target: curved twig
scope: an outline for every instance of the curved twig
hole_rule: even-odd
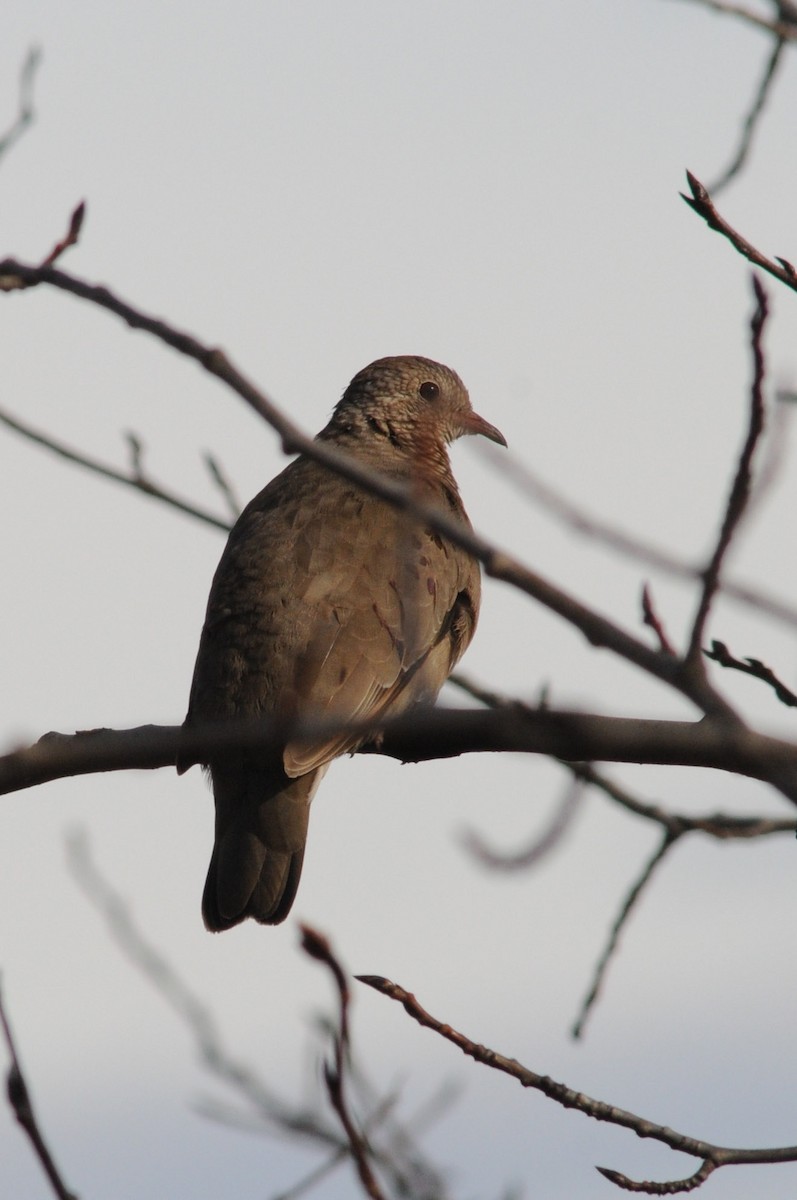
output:
[[[719,1146],[681,1133],[611,1104],[597,1100],[526,1067],[516,1060],[475,1042],[446,1023],[437,1019],[421,1006],[415,995],[397,984],[381,976],[357,975],[358,980],[400,1004],[415,1021],[451,1042],[475,1061],[512,1077],[524,1087],[539,1091],[565,1108],[574,1109],[596,1120],[631,1130],[640,1137],[653,1139],[676,1151],[702,1159],[703,1166],[688,1179],[661,1183],[637,1183],[607,1168],[597,1168],[607,1179],[627,1189],[661,1195],[691,1190],[703,1182],[715,1168],[730,1165],[797,1162],[797,1146],[746,1149]]]

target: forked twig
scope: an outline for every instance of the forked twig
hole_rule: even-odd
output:
[[[126,473],[108,464],[77,451],[49,435],[44,434],[0,408],[0,423],[65,460],[76,464],[94,473],[122,484],[225,532],[230,529],[230,523],[166,490],[156,483],[143,472],[140,455],[141,447],[136,438],[138,460],[134,451],[131,472]],[[127,434],[128,446],[134,450],[133,435]]]

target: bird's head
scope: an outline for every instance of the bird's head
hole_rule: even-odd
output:
[[[356,439],[374,439],[397,452],[418,458],[421,465],[427,456],[431,462],[442,460],[447,464],[446,445],[463,435],[481,435],[506,447],[506,441],[502,433],[473,410],[467,390],[457,374],[443,364],[418,356],[394,356],[376,360],[357,374],[347,388],[324,432],[325,436],[350,436]]]

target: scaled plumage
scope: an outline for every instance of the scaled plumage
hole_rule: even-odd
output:
[[[187,723],[262,715],[331,717],[343,722],[402,712],[419,703],[432,703],[473,636],[480,603],[479,563],[438,534],[302,454],[250,502],[233,528],[213,581],[193,679]],[[300,879],[311,797],[332,759],[359,746],[357,736],[344,733],[312,745],[289,742],[270,758],[242,753],[238,759],[209,764],[216,802],[216,839],[203,898],[203,917],[209,930],[224,930],[249,917],[270,925],[286,919]],[[502,434],[473,412],[465,387],[453,371],[424,357],[402,356],[378,360],[355,376],[319,437],[369,467],[412,484],[416,496],[469,525],[448,460],[447,444],[463,434],[481,434],[505,445]]]

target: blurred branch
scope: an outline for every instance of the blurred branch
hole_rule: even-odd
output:
[[[242,510],[242,506],[228,477],[216,457],[209,451],[204,456],[205,464],[212,480],[218,489],[227,505],[232,522],[236,520]]]
[[[78,451],[24,423],[6,411],[0,408],[0,423],[32,442],[43,447],[59,457],[160,501],[182,512],[217,528],[228,531],[231,527],[229,522],[178,497],[157,484],[142,471],[140,459],[141,444],[137,442],[139,456],[134,455],[133,470],[127,473]]]
[[[488,845],[477,831],[470,829],[465,830],[462,836],[463,845],[482,866],[505,871],[525,870],[536,865],[560,844],[573,823],[575,817],[581,806],[585,781],[574,775],[569,785],[557,806],[549,823],[542,833],[536,836],[528,846],[509,852],[497,851]]]
[[[58,241],[50,252],[43,260],[41,266],[50,266],[58,260],[68,248],[77,244],[86,214],[86,202],[81,200],[71,214],[67,230],[63,238]]]
[[[641,599],[642,614],[644,624],[653,630],[656,635],[661,651],[671,657],[676,657],[677,653],[673,644],[669,638],[663,623],[654,605],[651,591],[647,582],[643,587]]]
[[[418,762],[488,751],[543,754],[570,762],[608,761],[701,767],[733,772],[771,783],[797,804],[797,745],[716,719],[687,722],[626,718],[553,710],[536,711],[515,707],[505,710],[423,709],[382,723],[344,723],[327,720],[280,721],[263,718],[202,724],[190,727],[147,725],[128,730],[97,729],[70,734],[50,733],[31,746],[0,756],[0,795],[61,778],[109,771],[173,767],[178,755],[185,762],[220,761],[245,749],[268,753],[291,740],[312,742],[344,731],[363,738],[359,753],[377,753],[406,762]]]
[[[328,1123],[327,1114],[315,1108],[297,1106],[277,1095],[250,1063],[236,1058],[228,1051],[215,1019],[206,1004],[190,989],[167,958],[149,942],[136,925],[129,907],[94,862],[87,835],[82,830],[69,834],[66,845],[68,867],[79,886],[106,923],[111,937],[129,961],[167,1003],[191,1034],[204,1067],[245,1102],[247,1108],[233,1108],[214,1101],[204,1101],[196,1106],[200,1113],[238,1128],[298,1138],[328,1156],[304,1178],[280,1193],[280,1200],[300,1196],[338,1166],[351,1158],[351,1146]],[[373,1150],[377,1163],[394,1185],[396,1196],[414,1195],[419,1200],[443,1200],[443,1185],[438,1172],[421,1155],[416,1145],[391,1117],[392,1101],[381,1098],[372,1103],[363,1128],[370,1134],[380,1132],[379,1144]]]
[[[76,1196],[70,1192],[63,1181],[45,1141],[37,1120],[27,1084],[23,1075],[1,993],[0,995],[0,1020],[11,1061],[6,1081],[7,1096],[15,1118],[28,1137],[56,1196],[61,1200],[77,1200]]]
[[[719,13],[736,17],[763,30],[774,34],[779,38],[786,41],[793,40],[797,37],[797,28],[794,23],[794,18],[792,14],[793,6],[780,0],[775,0],[775,6],[780,19],[771,21],[744,6],[724,0],[691,0],[691,2]]]
[[[792,707],[797,706],[797,695],[778,678],[771,669],[758,659],[748,657],[743,661],[735,658],[724,643],[713,639],[710,651],[703,651],[706,656],[723,667],[737,670],[750,675],[768,684],[774,691],[777,697],[784,705]]]
[[[707,190],[691,172],[687,171],[687,177],[692,194],[690,198],[681,192],[682,199],[713,229],[729,240],[736,250],[751,262],[767,272],[793,290],[797,290],[797,271],[790,261],[778,256],[773,260],[767,258],[739,233],[719,214]]]
[[[596,769],[592,763],[582,762],[559,758],[559,763],[578,779],[600,791],[615,803],[633,814],[661,825],[662,829],[673,834],[700,832],[719,840],[746,839],[782,833],[794,833],[797,829],[797,822],[793,819],[770,818],[757,815],[748,817],[721,813],[716,813],[701,817],[671,811],[659,805],[643,801]],[[520,701],[481,687],[458,671],[448,681],[491,709],[516,709],[530,713],[541,711]]]
[[[705,627],[713,599],[718,589],[721,570],[730,545],[744,515],[751,492],[753,458],[764,428],[763,384],[765,367],[762,345],[762,337],[768,313],[767,294],[758,278],[754,275],[752,282],[756,300],[756,308],[751,321],[751,346],[753,361],[753,378],[750,394],[750,406],[747,435],[739,459],[715,549],[703,576],[703,588],[693,624],[686,660],[699,673],[705,670],[701,654]]]
[[[327,938],[308,925],[301,925],[302,949],[311,957],[327,966],[333,977],[339,1000],[339,1028],[333,1040],[334,1050],[334,1061],[324,1063],[324,1076],[331,1104],[343,1127],[358,1174],[366,1194],[373,1200],[385,1200],[384,1195],[372,1171],[369,1159],[371,1153],[369,1145],[358,1128],[348,1103],[345,1079],[349,1053],[349,1035],[348,1012],[350,997],[346,976],[334,954]]]
[[[6,154],[32,123],[35,117],[33,97],[35,74],[41,62],[41,50],[37,47],[30,47],[20,72],[18,108],[17,115],[4,134],[0,135],[0,159]]]
[[[557,520],[575,532],[607,547],[630,560],[644,563],[672,577],[693,580],[701,579],[704,567],[687,561],[594,515],[591,510],[582,509],[564,494],[542,478],[525,463],[504,452],[501,461],[501,475],[509,478],[521,491]],[[724,579],[720,585],[724,596],[736,602],[760,611],[792,627],[797,627],[797,606],[736,580]],[[489,445],[484,451],[491,459],[493,448]]]
[[[729,165],[718,179],[710,185],[709,190],[716,194],[726,187],[736,176],[746,163],[759,122],[764,110],[788,40],[781,36],[777,36],[757,90],[753,98],[751,106],[743,122],[738,147]]]
[[[606,1168],[596,1168],[610,1181],[627,1190],[663,1195],[692,1190],[701,1183],[717,1168],[726,1165],[783,1163],[797,1161],[797,1146],[756,1149],[741,1149],[718,1146],[675,1131],[611,1104],[597,1100],[524,1066],[520,1063],[480,1044],[428,1013],[413,994],[386,978],[370,975],[358,975],[357,979],[400,1004],[415,1021],[451,1042],[475,1061],[511,1076],[524,1087],[539,1091],[565,1108],[574,1109],[593,1119],[631,1130],[640,1137],[653,1139],[676,1151],[702,1159],[702,1166],[689,1179],[668,1181],[663,1183],[637,1182]]]

